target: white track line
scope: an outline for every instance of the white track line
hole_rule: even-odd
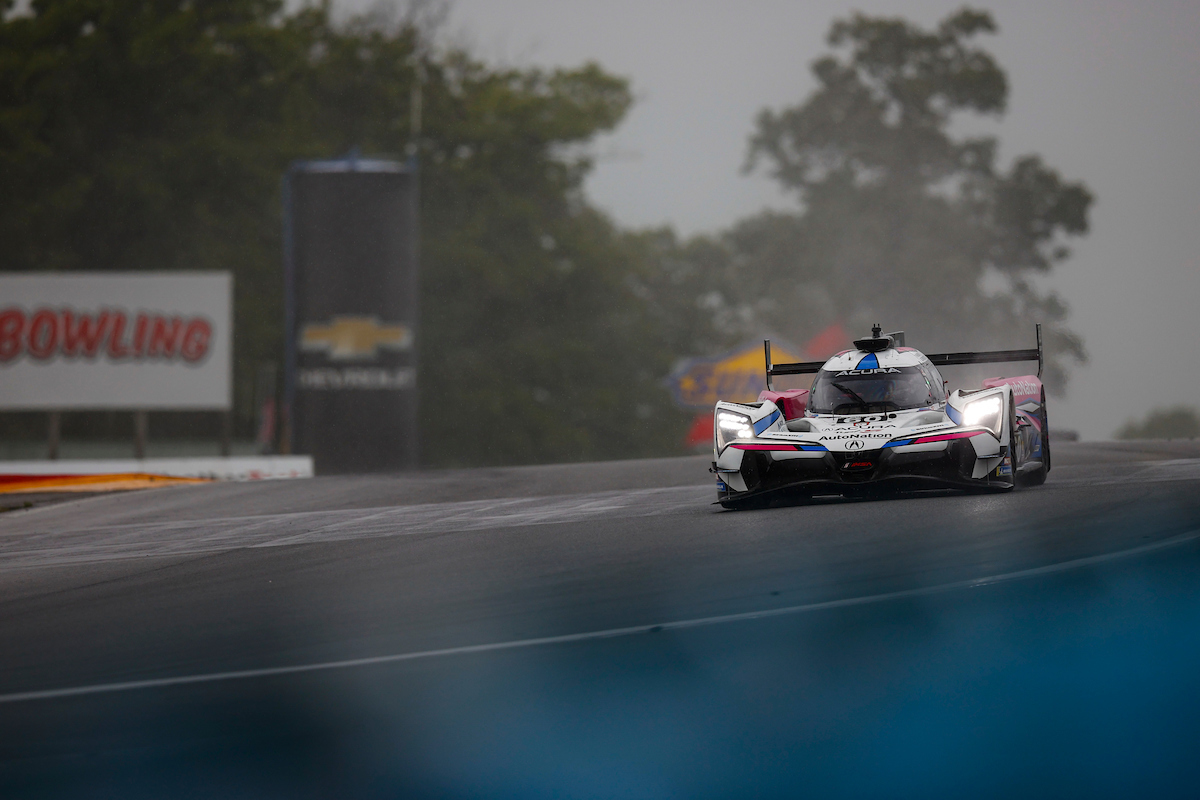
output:
[[[0,695],[0,704],[52,699],[117,692],[352,668],[417,660],[614,638],[632,635],[698,627],[879,603],[1007,582],[1061,572],[1156,551],[1187,543],[1200,538],[1200,531],[1192,531],[1154,543],[1116,552],[1002,574],[947,583],[935,586],[764,610],[554,636],[506,641],[363,658],[298,665],[221,672],[12,693]]]

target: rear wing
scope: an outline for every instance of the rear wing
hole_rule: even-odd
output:
[[[927,355],[930,362],[936,366],[945,366],[1005,362],[1036,361],[1038,365],[1037,377],[1041,378],[1044,362],[1042,332],[1042,327],[1039,322],[1036,326],[1036,349],[952,353]],[[784,364],[772,364],[770,340],[766,339],[764,345],[767,389],[773,391],[773,376],[817,373],[826,361],[801,362]],[[886,334],[896,340],[903,347],[904,337],[903,331]]]

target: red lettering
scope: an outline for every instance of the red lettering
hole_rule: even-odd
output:
[[[196,317],[189,321],[185,332],[180,350],[182,357],[189,362],[194,362],[200,360],[206,355],[212,334],[212,326],[207,320],[201,317]]]
[[[139,314],[136,321],[133,346],[135,355],[139,357],[143,355],[145,349],[149,320],[145,314]]]
[[[183,321],[178,317],[173,317],[169,319],[159,316],[155,316],[152,323],[150,340],[146,354],[150,357],[162,357],[171,358],[175,356],[183,330]]]
[[[19,308],[11,307],[0,312],[0,362],[7,362],[18,356],[22,348],[22,333],[25,327],[26,316]]]
[[[94,316],[85,312],[77,316],[69,309],[63,309],[61,316],[61,348],[64,355],[73,356],[81,353],[88,358],[95,357],[106,334],[110,317],[107,311]]]
[[[22,308],[13,306],[0,310],[0,364],[18,358],[25,352],[35,359],[46,360],[60,354],[70,357],[80,356],[93,359],[102,352],[112,359],[136,357],[173,359],[177,356],[191,364],[207,357],[214,332],[211,321],[203,317],[184,318],[139,313],[133,320],[125,311],[109,309],[95,313],[80,312],[66,307],[59,311],[42,307],[29,317]]]
[[[113,324],[109,335],[107,352],[110,357],[115,359],[124,358],[129,355],[129,349],[122,340],[124,335],[127,319],[125,312],[119,311],[113,315]]]
[[[58,314],[52,310],[43,308],[38,310],[33,316],[30,321],[27,337],[27,350],[32,357],[43,360],[53,357],[59,343],[59,335]]]

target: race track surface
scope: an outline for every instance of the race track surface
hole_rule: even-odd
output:
[[[501,797],[1090,796],[1190,796],[1200,780],[1200,446],[1197,442],[1058,444],[1047,484],[1004,495],[926,494],[871,501],[828,500],[762,511],[726,512],[717,507],[706,457],[186,487],[92,497],[0,514],[0,797]]]

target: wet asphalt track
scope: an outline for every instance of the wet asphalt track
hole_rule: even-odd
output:
[[[450,797],[1035,796],[1195,796],[1200,748],[1200,445],[1059,445],[1048,484],[1002,496],[932,495],[731,513],[718,510],[704,458],[179,488],[92,498],[0,514],[0,797]]]

